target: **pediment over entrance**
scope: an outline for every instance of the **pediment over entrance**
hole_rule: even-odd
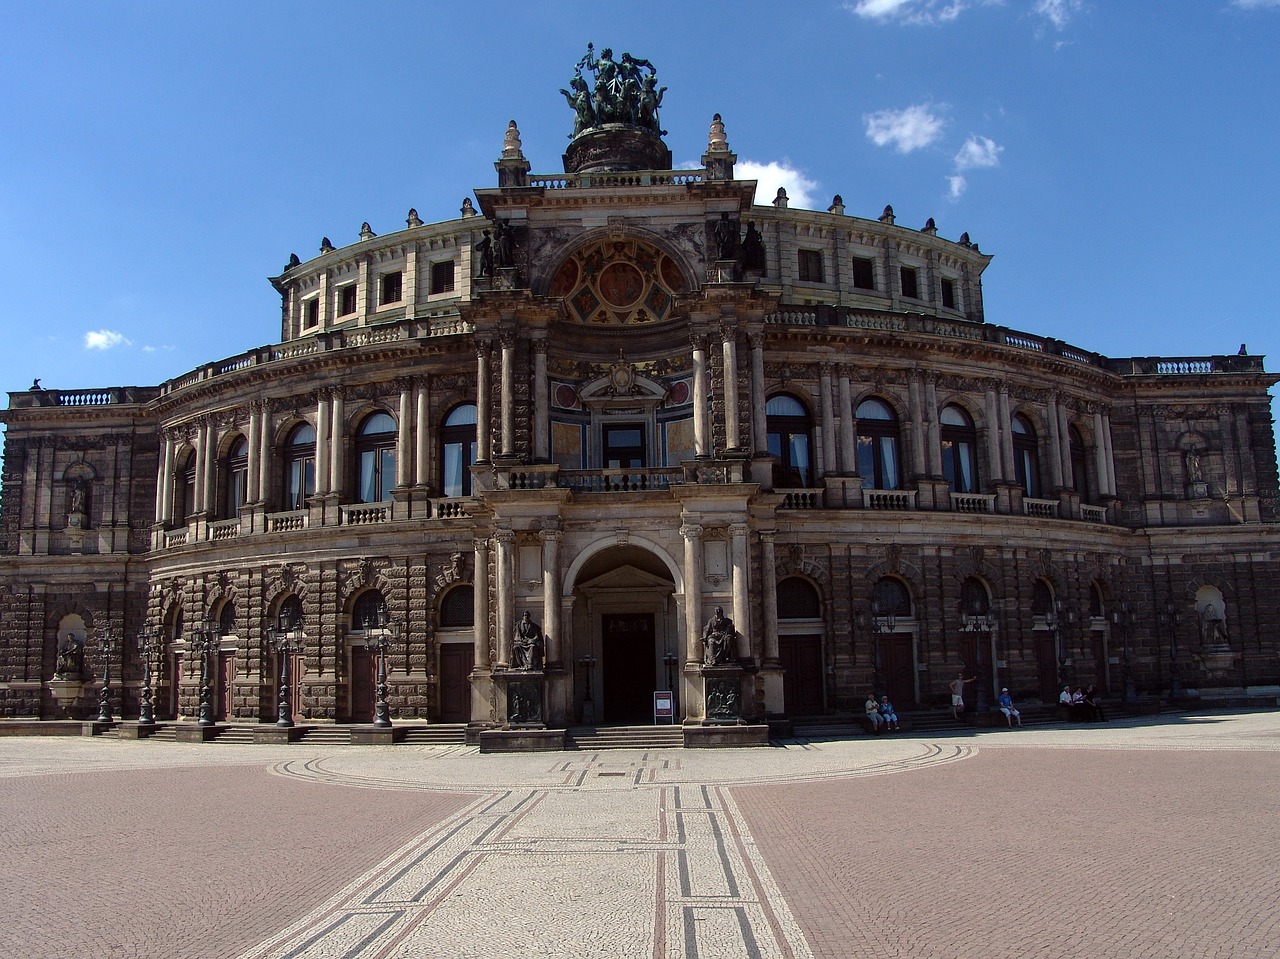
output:
[[[672,589],[674,584],[671,580],[654,575],[630,565],[621,565],[591,580],[577,584],[577,590],[589,595],[607,591],[630,590],[645,590],[658,589],[668,591]]]

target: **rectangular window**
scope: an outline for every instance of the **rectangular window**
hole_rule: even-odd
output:
[[[909,298],[918,299],[919,295],[917,283],[917,271],[913,268],[904,266],[900,268],[901,290],[901,296]]]
[[[602,426],[602,459],[605,469],[620,469],[639,468],[645,466],[645,452],[644,431],[641,425]]]
[[[949,309],[956,309],[955,290],[953,281],[944,277],[941,281],[941,294],[943,307]]]
[[[821,251],[815,250],[798,250],[799,281],[804,282],[824,283],[822,256]]]
[[[430,290],[431,294],[439,294],[453,291],[455,287],[455,265],[453,260],[433,263],[431,267],[431,283]]]
[[[304,303],[304,327],[313,327],[319,325],[319,308],[320,306],[319,297],[314,297]]]
[[[357,292],[355,284],[350,284],[339,289],[339,307],[338,316],[345,316],[356,312],[356,294]]]
[[[381,289],[380,304],[384,305],[399,302],[402,298],[402,274],[399,270],[395,272],[384,274],[381,278]]]
[[[865,257],[854,257],[852,261],[852,275],[854,287],[858,289],[875,290],[874,259]]]

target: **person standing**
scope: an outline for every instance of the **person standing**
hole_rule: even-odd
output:
[[[964,678],[961,670],[955,679],[949,683],[953,713],[953,718],[959,720],[965,707],[963,696],[965,684],[976,681],[976,677]]]

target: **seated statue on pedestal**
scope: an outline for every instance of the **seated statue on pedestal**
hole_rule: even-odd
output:
[[[705,625],[703,633],[704,654],[703,662],[706,667],[727,665],[734,659],[736,632],[734,622],[724,615],[723,608],[716,606],[712,617]]]
[[[543,647],[543,637],[541,629],[532,619],[529,612],[525,611],[514,632],[512,654],[512,669],[522,671],[535,671],[542,669]]]
[[[68,632],[58,646],[55,670],[55,679],[81,679],[83,664],[83,643],[72,633]]]

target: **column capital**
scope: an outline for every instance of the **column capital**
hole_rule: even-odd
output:
[[[515,536],[514,530],[507,528],[499,528],[494,531],[493,537],[498,543],[508,545],[514,542]]]
[[[473,539],[473,549],[478,552],[487,552],[489,545],[489,539],[487,538],[477,537]]]
[[[744,523],[734,523],[729,525],[728,529],[730,534],[735,537],[742,536],[746,536],[749,532],[750,528],[748,524]]]
[[[763,331],[749,331],[747,335],[748,344],[752,350],[758,350],[763,348],[765,337]]]
[[[700,524],[686,523],[679,528],[680,535],[691,542],[695,542],[699,541],[704,528]]]
[[[777,535],[776,530],[760,530],[757,534],[759,537],[762,544],[773,545],[776,535]]]
[[[498,335],[498,339],[503,350],[513,349],[515,345],[517,337],[515,332],[510,330],[501,330]]]
[[[834,369],[835,369],[836,364],[828,360],[818,363],[820,377],[826,378],[830,378]]]

